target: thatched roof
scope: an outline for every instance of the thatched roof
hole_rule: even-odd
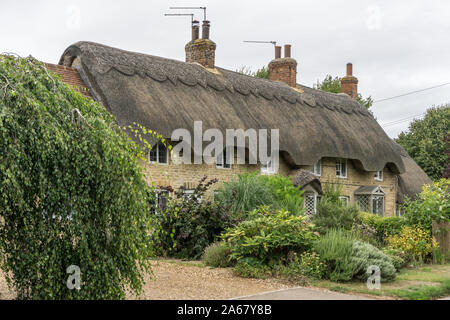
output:
[[[405,197],[414,198],[421,193],[423,185],[432,183],[432,181],[419,165],[411,158],[404,148],[395,142],[394,143],[398,152],[401,156],[405,167],[405,172],[399,175],[398,180],[397,202],[403,203]]]
[[[311,185],[319,194],[323,194],[321,183],[319,178],[311,172],[307,170],[301,169],[296,172],[292,178],[292,182],[294,186],[298,187],[301,189],[308,185]]]
[[[377,171],[387,165],[395,172],[404,172],[403,164],[390,139],[369,112],[348,96],[328,93],[299,85],[296,91],[283,83],[251,77],[220,68],[208,70],[197,64],[187,63],[144,54],[130,52],[90,42],[79,42],[66,49],[59,63],[70,67],[75,57],[79,63],[78,68],[83,78],[87,80],[92,94],[116,116],[120,125],[127,125],[136,122],[159,132],[169,138],[174,129],[183,128],[192,130],[194,120],[203,120],[203,130],[210,128],[227,129],[280,129],[280,148],[293,165],[311,165],[323,157],[338,157],[356,160],[357,165],[368,171]]]

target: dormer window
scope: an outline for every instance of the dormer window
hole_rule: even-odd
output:
[[[345,159],[338,159],[336,162],[336,177],[339,178],[347,178],[347,160]]]
[[[311,168],[310,170],[313,174],[317,176],[321,176],[322,166],[321,160],[318,160]]]
[[[168,164],[168,149],[166,145],[161,142],[159,142],[150,150],[149,155],[149,162],[152,163],[164,164]]]
[[[378,171],[374,173],[374,179],[377,181],[383,181],[383,171],[381,170],[382,171]]]

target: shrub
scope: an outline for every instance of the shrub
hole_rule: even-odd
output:
[[[205,184],[207,177],[205,176],[200,181],[193,194],[188,197],[183,194],[183,188],[176,192],[176,197],[169,200],[165,212],[158,209],[153,219],[155,228],[151,234],[151,240],[156,254],[161,255],[166,255],[180,258],[197,259],[201,256],[207,246],[214,242],[224,229],[231,226],[234,222],[229,212],[229,208],[222,203],[209,201],[198,201],[203,198],[205,193],[217,180],[215,179],[209,181]]]
[[[353,251],[353,243],[355,239],[354,235],[345,231],[337,229],[332,229],[322,236],[315,242],[313,247],[315,252],[317,252],[323,261],[327,264],[326,277],[333,281],[348,281],[352,279],[356,271],[356,267],[352,263],[351,258]]]
[[[143,271],[151,271],[148,258],[151,253],[148,246],[149,210],[147,203],[147,186],[142,176],[142,171],[136,157],[136,146],[116,124],[116,120],[100,104],[84,97],[64,83],[56,76],[50,75],[44,65],[31,57],[25,59],[0,55],[0,264],[19,299],[124,299],[126,290],[139,294],[142,290]],[[70,265],[78,266],[80,270],[81,290],[69,290],[66,284],[70,275],[66,272]]]
[[[375,236],[378,242],[382,244],[385,242],[385,237],[395,235],[400,233],[401,229],[405,226],[407,222],[404,218],[395,216],[391,217],[382,217],[374,214],[362,212],[360,214],[361,222],[367,225],[376,231]]]
[[[262,214],[253,213],[254,219],[249,220],[242,222],[234,228],[230,228],[220,237],[225,241],[232,252],[231,257],[239,261],[244,258],[253,257],[262,263],[268,264],[271,261],[282,261],[286,260],[289,252],[302,252],[308,250],[316,236],[311,229],[311,226],[306,222],[306,218],[302,216],[294,216],[283,210],[267,213],[267,208],[262,207]]]
[[[319,255],[315,252],[305,252],[300,255],[301,256],[294,261],[296,265],[298,261],[298,268],[302,275],[313,278],[320,279],[322,278],[325,272],[326,265],[323,262]]]
[[[409,226],[414,227],[418,227],[432,235],[432,222],[435,221],[439,223],[442,221],[450,222],[450,179],[442,179],[439,181],[435,182],[431,185],[425,185],[419,197],[415,200],[406,199],[405,203],[402,207],[406,219]]]
[[[274,200],[272,207],[275,209],[283,209],[295,215],[300,215],[304,213],[303,202],[303,191],[293,185],[291,177],[285,177],[281,175],[268,175],[264,176],[260,176],[260,178],[270,189],[273,194]]]
[[[363,281],[367,280],[370,275],[366,272],[370,266],[376,266],[380,268],[381,277],[381,281],[390,281],[395,279],[396,273],[396,269],[390,257],[385,254],[380,250],[368,243],[358,241],[353,242],[353,253],[351,259],[352,263],[355,265],[355,272],[353,277]]]
[[[247,217],[247,213],[261,206],[268,206],[273,210],[283,209],[295,215],[300,215],[304,213],[302,191],[293,185],[290,177],[286,177],[279,175],[262,176],[255,173],[245,173],[238,175],[238,177],[230,182],[226,182],[217,192],[216,199],[221,202],[229,203],[230,210],[234,216],[244,221]],[[229,200],[233,197],[233,201]]]
[[[255,173],[246,173],[242,174],[239,174],[238,177],[229,182],[225,182],[221,188],[217,190],[216,198],[217,202],[228,203],[230,212],[237,218],[245,218],[246,213],[264,205],[271,206],[275,201],[274,194],[268,185]],[[233,202],[229,200],[233,198]]]
[[[204,252],[202,259],[207,266],[218,268],[222,268],[229,267],[233,266],[233,264],[230,260],[230,251],[223,242],[215,242],[207,247]]]
[[[437,247],[436,241],[425,231],[419,228],[412,228],[407,226],[403,227],[399,235],[390,236],[386,240],[388,244],[391,248],[400,250],[404,252],[408,255],[410,259],[420,262],[425,261],[429,258],[433,252],[433,249]]]
[[[374,265],[380,267],[382,281],[388,281],[395,278],[395,269],[390,258],[381,251],[368,243],[358,241],[353,234],[342,230],[332,230],[317,240],[314,245],[314,250],[318,252],[321,258],[326,262],[327,266],[326,276],[333,281],[348,281],[355,279],[365,280],[370,276],[366,273],[368,267]]]
[[[312,216],[311,220],[314,224],[317,230],[321,233],[325,233],[329,230],[334,229],[338,229],[351,230],[353,225],[355,221],[359,221],[359,210],[354,206],[346,206],[342,205],[338,202],[334,202],[329,200],[326,198],[321,200],[317,207],[317,213]]]
[[[273,274],[272,268],[260,262],[258,259],[250,257],[246,257],[239,260],[236,264],[233,270],[236,274],[245,278],[266,278],[272,276]]]

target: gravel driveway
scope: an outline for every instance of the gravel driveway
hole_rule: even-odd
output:
[[[211,269],[207,267],[203,267],[196,263],[161,260],[154,260],[152,263],[152,269],[155,276],[153,280],[146,276],[146,283],[143,295],[137,299],[165,300],[178,299],[188,299],[192,300],[203,299],[207,300],[222,299],[251,295],[271,291],[289,288],[290,286],[273,279],[264,280],[254,279],[244,279],[233,275],[232,269]],[[14,299],[15,294],[8,289],[3,273],[0,270],[0,299]],[[130,294],[127,299],[136,299]]]

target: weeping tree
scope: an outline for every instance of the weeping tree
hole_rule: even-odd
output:
[[[143,178],[138,159],[141,151],[115,123],[115,119],[99,104],[85,97],[65,84],[56,76],[49,73],[43,64],[31,57],[25,59],[11,56],[0,56],[0,264],[7,277],[8,284],[14,289],[19,299],[124,299],[126,290],[138,294],[142,292],[143,272],[151,272],[148,260],[151,249],[148,244],[149,217],[148,202],[148,188]]]

